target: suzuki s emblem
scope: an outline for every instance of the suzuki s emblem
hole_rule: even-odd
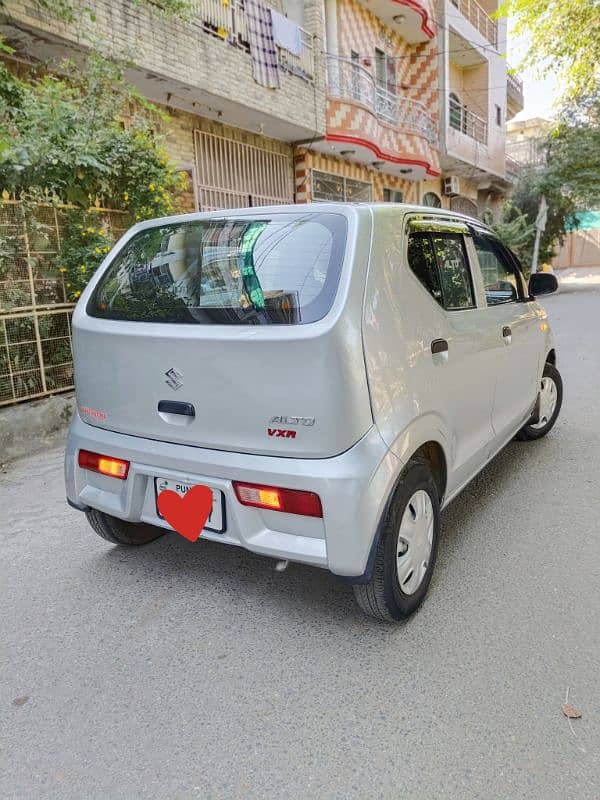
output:
[[[183,374],[179,370],[174,367],[172,367],[164,373],[166,376],[166,382],[169,387],[175,391],[179,389],[183,386]]]

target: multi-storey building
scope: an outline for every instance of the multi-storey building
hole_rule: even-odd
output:
[[[298,202],[313,200],[382,200],[420,202],[422,182],[440,176],[438,145],[437,64],[434,26],[428,0],[325,0],[325,45],[327,64],[327,111],[325,136],[299,147],[296,157],[296,189]]]
[[[506,20],[493,17],[500,3],[495,0],[437,0],[440,131],[442,176],[440,201],[452,209],[481,215],[486,208],[493,210],[509,191],[514,172],[513,165],[506,158],[506,122],[523,108],[523,92],[521,82],[509,72],[505,57],[507,39]]]
[[[4,0],[0,15],[0,32],[21,61],[57,63],[100,41],[104,52],[129,60],[128,79],[147,97],[167,108],[170,119],[166,127],[166,148],[179,166],[190,174],[188,208],[206,209],[312,200],[400,200],[452,207],[476,214],[495,204],[508,190],[505,150],[505,121],[522,108],[522,90],[517,80],[509,76],[503,54],[506,37],[505,25],[491,18],[498,0],[439,0],[435,13],[430,0],[268,0],[193,0],[193,13],[188,19],[168,17],[156,10],[150,0],[74,0],[81,8],[72,21],[62,21],[37,0]]]
[[[549,135],[552,127],[551,122],[543,118],[536,117],[518,121],[510,121],[507,126],[507,138],[506,145],[507,159],[512,159],[520,165],[529,166],[542,166],[546,161],[546,154],[545,141]]]
[[[64,57],[74,58],[92,42],[101,44],[103,52],[130,61],[127,77],[146,97],[166,107],[170,115],[165,146],[180,168],[190,173],[189,206],[203,209],[294,202],[293,143],[325,135],[325,70],[322,56],[323,0],[270,0],[269,6],[255,0],[194,0],[190,19],[167,17],[146,0],[74,0],[80,6],[72,21],[62,21],[35,0],[6,0],[0,9],[1,33],[21,61],[58,63]],[[271,8],[280,15],[271,19]]]

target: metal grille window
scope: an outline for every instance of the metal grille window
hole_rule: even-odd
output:
[[[312,170],[313,188],[313,199],[317,201],[336,201],[359,202],[367,202],[371,200],[372,192],[372,185],[368,182],[347,178],[328,173]]]
[[[403,203],[403,192],[400,190],[396,190],[384,188],[383,193],[383,198],[384,202]]]
[[[236,141],[219,135],[194,131],[195,152],[198,178],[197,188],[199,209],[205,211],[242,207],[293,203],[293,172],[291,154],[286,154]]]

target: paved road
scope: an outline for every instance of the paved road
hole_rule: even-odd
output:
[[[394,628],[377,626],[354,610],[351,590],[324,572],[296,565],[276,574],[271,561],[206,541],[192,546],[175,535],[134,552],[113,548],[90,532],[83,516],[64,505],[60,451],[21,461],[0,477],[1,674],[0,691],[0,796],[4,798],[170,798],[461,798],[599,799],[600,793],[600,545],[598,484],[600,472],[600,285],[571,286],[547,301],[557,335],[560,362],[567,388],[563,415],[550,438],[535,444],[512,443],[445,513],[438,566],[426,604],[408,624]],[[570,701],[584,712],[571,728],[559,709],[568,686]]]

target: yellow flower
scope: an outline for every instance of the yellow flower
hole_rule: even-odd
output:
[[[100,229],[99,228],[98,233],[100,236],[104,236],[105,234],[105,233],[104,229]]]
[[[108,253],[110,251],[110,247],[108,246],[105,247],[101,249],[104,253]]]
[[[82,264],[80,267],[80,271],[83,272],[87,271],[86,270],[86,265]]]
[[[81,295],[81,290],[80,292],[79,290],[74,292],[74,297],[77,298]]]
[[[68,272],[66,271],[68,270],[64,267],[60,267],[59,270],[59,272],[64,273]]]
[[[123,194],[123,198],[126,202],[127,201],[129,200],[129,196],[127,192],[124,192]]]
[[[68,289],[71,285],[71,283],[67,282],[66,285],[66,286]]]
[[[99,247],[96,247],[94,251],[95,254],[97,255],[101,254],[102,251],[101,250]]]
[[[95,229],[91,227],[89,227],[86,229],[88,233],[93,234],[95,233]]]
[[[148,186],[148,187],[150,191],[154,191],[155,190],[155,186],[154,183],[150,183]]]

